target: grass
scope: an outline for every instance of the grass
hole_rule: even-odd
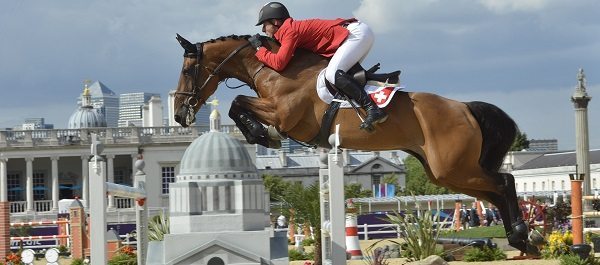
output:
[[[504,227],[501,225],[495,225],[497,226],[481,227],[476,227],[456,232],[454,231],[445,231],[440,234],[441,237],[451,237],[474,238],[506,238]]]

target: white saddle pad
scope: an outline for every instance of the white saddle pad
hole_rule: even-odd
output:
[[[372,81],[368,81],[364,88],[367,93],[380,108],[386,107],[390,102],[394,95],[396,91],[405,88],[397,84],[388,84],[380,82]],[[316,89],[319,96],[325,103],[330,104],[334,100],[334,96],[329,91],[326,86],[325,79],[325,68],[319,74],[317,78],[317,85]],[[343,101],[339,108],[350,108],[351,106],[347,101]],[[356,104],[357,106],[360,104]]]

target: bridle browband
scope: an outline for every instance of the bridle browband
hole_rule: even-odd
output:
[[[196,81],[199,71],[200,66],[201,66],[200,62],[203,56],[203,43],[195,43],[197,52],[193,53],[185,53],[184,57],[191,58],[195,58],[198,60],[194,66],[194,71],[192,81],[192,92],[175,92],[175,95],[184,95],[189,97],[184,101],[184,105],[190,109],[198,105],[200,101],[200,92],[208,83],[211,79],[219,73],[224,64],[234,56],[240,51],[245,48],[251,45],[249,41],[248,43],[240,46],[231,52],[214,70],[210,71],[209,67],[204,66],[205,69],[210,72],[209,76],[200,87],[197,86]],[[184,75],[188,75],[185,72]]]

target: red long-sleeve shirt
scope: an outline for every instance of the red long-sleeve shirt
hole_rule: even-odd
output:
[[[280,42],[281,46],[276,54],[262,47],[255,53],[258,60],[277,71],[282,71],[287,65],[291,59],[296,48],[303,48],[312,51],[325,57],[332,57],[341,44],[345,41],[349,33],[347,29],[342,26],[342,24],[355,21],[355,19],[342,19],[340,18],[332,20],[314,19],[294,21],[292,18],[287,18],[274,35],[274,38]]]

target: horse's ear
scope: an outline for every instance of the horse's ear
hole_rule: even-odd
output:
[[[185,49],[186,53],[197,53],[197,47],[187,40],[178,34],[177,34],[176,38],[177,40],[184,49]]]

